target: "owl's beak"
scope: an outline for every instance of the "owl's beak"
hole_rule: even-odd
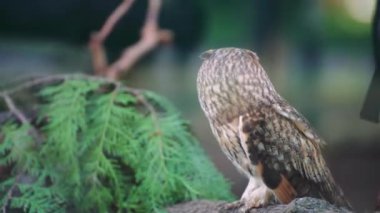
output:
[[[203,60],[207,60],[208,59],[213,55],[215,51],[214,49],[209,49],[211,50],[208,50],[200,54],[202,55],[198,56]]]

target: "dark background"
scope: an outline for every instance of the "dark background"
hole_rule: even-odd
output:
[[[361,212],[374,210],[376,194],[380,191],[380,125],[361,120],[359,114],[374,70],[371,39],[371,20],[376,0],[281,0],[239,0],[164,0],[160,21],[161,27],[173,30],[176,39],[172,44],[160,47],[142,59],[124,79],[129,86],[150,89],[168,97],[192,124],[192,128],[210,157],[229,180],[237,196],[241,195],[247,181],[232,165],[221,152],[211,132],[198,103],[195,84],[196,74],[201,62],[198,57],[201,52],[208,49],[233,46],[251,49],[258,53],[262,64],[266,69],[278,91],[301,112],[305,115],[329,145],[323,151],[334,176],[357,211]],[[116,0],[65,0],[61,1],[41,0],[1,0],[0,5],[0,84],[6,84],[29,76],[80,72],[91,73],[91,63],[89,54],[86,46],[90,33],[100,28],[104,20],[120,1]],[[114,60],[123,48],[139,39],[139,31],[144,19],[147,4],[146,0],[137,0],[106,42],[108,54]]]

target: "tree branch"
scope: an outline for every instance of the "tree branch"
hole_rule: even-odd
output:
[[[118,59],[110,65],[108,65],[103,43],[106,38],[110,33],[119,19],[127,12],[134,0],[124,0],[109,17],[99,32],[94,34],[91,38],[89,45],[91,52],[95,74],[107,77],[109,79],[119,79],[123,73],[127,73],[134,64],[143,56],[161,43],[167,43],[171,41],[173,37],[171,31],[160,29],[158,25],[159,12],[162,4],[162,0],[149,0],[148,9],[144,24],[141,31],[141,38],[133,45],[125,49],[119,59]]]
[[[15,115],[21,122],[21,123],[25,125],[29,125],[30,123],[28,119],[26,117],[15,105],[12,99],[11,99],[7,93],[0,94],[3,98],[7,106],[11,113]]]
[[[94,80],[106,83],[119,84],[119,82],[110,79],[106,79],[101,77],[94,76],[82,74],[64,74],[62,75],[54,75],[39,77],[23,81],[25,83],[20,83],[16,86],[12,88],[0,91],[0,96],[3,96],[3,94],[11,95],[20,91],[26,90],[37,86],[42,86],[46,84],[53,84],[51,83],[72,79],[85,79]]]
[[[123,0],[123,1],[113,12],[108,18],[104,24],[99,32],[95,34],[96,40],[97,38],[99,42],[104,42],[105,40],[112,31],[117,22],[124,16],[134,2],[134,0]]]
[[[17,119],[21,121],[22,124],[30,127],[30,132],[29,132],[34,140],[37,144],[38,145],[42,144],[42,138],[38,132],[34,127],[26,116],[18,109],[13,101],[10,97],[6,92],[3,92],[1,95],[3,98],[10,112],[15,115]]]
[[[110,66],[106,72],[106,77],[112,79],[118,79],[123,72],[127,73],[134,64],[144,55],[150,51],[154,48],[160,43],[165,43],[171,41],[173,36],[171,32],[167,30],[163,30],[159,29],[158,24],[158,18],[159,12],[161,5],[161,0],[150,0],[146,17],[144,25],[141,32],[141,37],[139,41],[133,45],[129,47],[124,50],[122,56]]]
[[[108,18],[102,27],[99,31],[92,34],[90,39],[89,46],[92,55],[92,59],[94,71],[96,75],[103,75],[106,70],[108,66],[107,58],[105,52],[103,43],[112,31],[116,24],[127,12],[135,0],[124,0],[113,12]]]
[[[7,207],[9,202],[12,198],[13,196],[13,192],[17,186],[17,184],[21,176],[20,172],[15,178],[15,180],[11,187],[9,189],[6,194],[5,200],[3,202],[2,208],[2,212],[5,213],[7,212]]]

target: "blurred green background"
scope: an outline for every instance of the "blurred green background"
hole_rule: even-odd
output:
[[[380,125],[361,120],[359,114],[374,70],[371,39],[371,22],[376,0],[323,0],[319,1],[307,0],[239,0],[164,0],[160,20],[161,27],[173,30],[175,37],[174,42],[156,49],[141,60],[123,80],[130,86],[152,90],[168,97],[183,113],[186,118],[191,121],[193,130],[211,158],[232,184],[234,193],[240,196],[248,180],[237,171],[221,152],[211,133],[208,123],[199,106],[196,91],[196,75],[201,62],[198,57],[201,52],[210,49],[224,47],[241,47],[256,51],[279,93],[307,117],[328,144],[324,150],[326,158],[336,180],[342,187],[356,210],[360,212],[373,210],[380,187]],[[90,33],[99,29],[105,19],[120,1],[116,0],[67,0],[61,1],[39,0],[1,0],[0,5],[0,85],[32,76],[65,73],[91,73],[91,63],[89,53],[86,46]],[[117,58],[123,48],[135,42],[139,37],[139,31],[144,19],[147,2],[143,0],[137,0],[129,12],[122,20],[106,42],[108,53],[112,60]]]

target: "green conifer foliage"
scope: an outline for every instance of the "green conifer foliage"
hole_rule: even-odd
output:
[[[188,124],[182,119],[178,111],[163,97],[151,92],[127,88],[119,83],[90,78],[76,78],[45,87],[38,92],[38,96],[41,100],[37,119],[33,124],[21,123],[15,118],[8,119],[1,127],[0,136],[0,167],[10,171],[8,175],[0,175],[0,203],[4,211],[21,210],[29,212],[160,212],[166,206],[182,201],[202,198],[230,200],[232,196],[229,190],[229,185],[209,160],[188,128]],[[37,131],[37,135],[31,133]]]

